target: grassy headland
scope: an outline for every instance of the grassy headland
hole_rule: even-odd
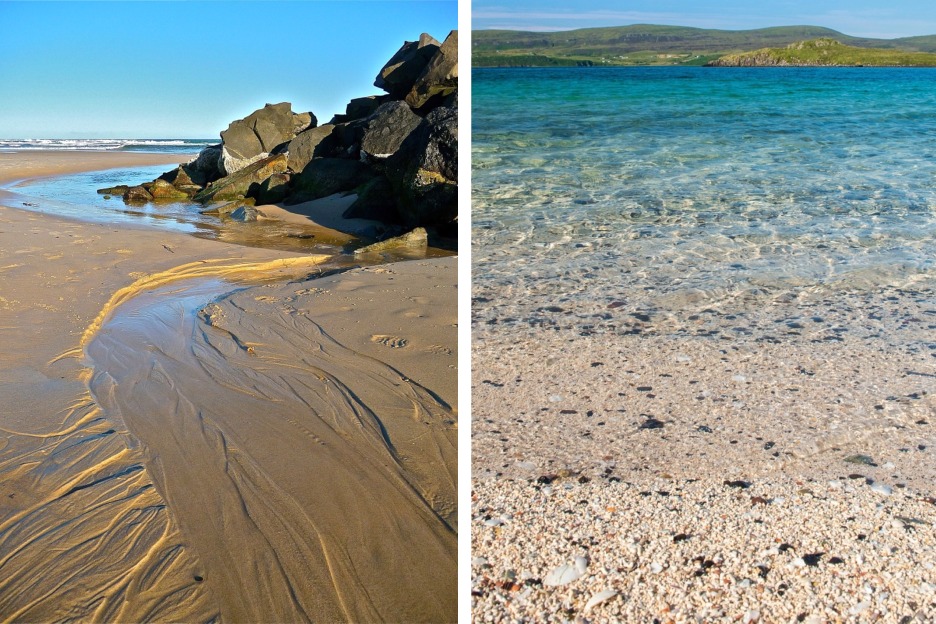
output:
[[[877,39],[853,37],[831,29],[814,26],[791,26],[737,31],[654,25],[632,25],[619,27],[593,28],[548,33],[499,30],[477,30],[472,32],[472,65],[476,67],[510,67],[676,65],[705,65],[724,56],[771,48],[782,48],[805,40],[826,39],[872,51],[919,52],[936,53],[936,35],[891,39]],[[885,65],[898,65],[903,63],[889,62]]]
[[[794,43],[782,48],[766,48],[747,53],[727,55],[711,62],[707,65],[722,67],[749,66],[868,66],[891,67],[936,67],[936,54],[921,52],[909,52],[900,50],[872,49],[845,45],[828,37],[813,40]]]

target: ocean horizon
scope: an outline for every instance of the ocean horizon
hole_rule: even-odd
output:
[[[52,150],[65,150],[124,151],[166,153],[180,153],[197,152],[205,147],[219,143],[220,139],[164,138],[153,138],[139,139],[131,138],[95,139],[69,139],[56,138],[52,139],[0,139],[0,152]]]

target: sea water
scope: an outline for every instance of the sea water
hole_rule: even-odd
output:
[[[473,73],[472,130],[472,275],[476,328],[570,326],[549,316],[560,310],[591,332],[622,332],[628,328],[607,312],[610,306],[643,318],[660,315],[684,320],[706,310],[757,310],[769,305],[795,306],[807,300],[831,302],[872,296],[914,304],[923,331],[936,321],[936,108],[936,70],[859,68],[652,68],[475,69]]]
[[[165,153],[195,153],[208,146],[219,143],[218,139],[0,139],[0,152],[9,152],[21,150],[37,151],[48,150],[93,150],[150,152]]]
[[[103,224],[162,229],[189,234],[199,237],[249,246],[279,249],[293,252],[334,254],[344,251],[345,243],[323,228],[272,220],[264,220],[245,223],[211,214],[203,214],[207,206],[191,201],[167,201],[127,204],[120,195],[103,195],[96,190],[124,184],[132,186],[151,181],[175,167],[170,164],[126,167],[29,180],[5,186],[7,206],[79,220]]]

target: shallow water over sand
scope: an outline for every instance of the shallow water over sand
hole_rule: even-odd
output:
[[[173,167],[165,165],[158,165],[79,173],[57,177],[32,180],[8,188],[13,194],[7,202],[19,208],[93,222],[136,227],[142,226],[185,233],[212,240],[219,240],[236,244],[304,253],[341,253],[355,238],[313,225],[290,224],[273,220],[244,223],[200,213],[207,207],[193,202],[163,202],[128,206],[118,195],[107,199],[95,190],[122,184],[136,184],[152,180]]]
[[[473,411],[473,474],[524,476],[566,468],[601,475],[611,465],[627,480],[659,475],[748,477],[779,471],[799,477],[847,475],[847,455],[865,454],[894,467],[887,482],[922,486],[932,480],[933,402],[936,391],[936,156],[931,144],[936,125],[936,72],[923,70],[634,68],[612,69],[475,70],[473,93]]]
[[[692,315],[712,307],[736,311],[852,293],[874,293],[889,289],[921,297],[936,287],[936,163],[930,137],[936,129],[936,72],[905,70],[804,69],[724,70],[701,68],[635,68],[598,70],[476,70],[473,128],[473,246],[475,311],[482,323],[513,318],[527,323],[561,298],[568,314],[597,315],[610,303],[629,313]],[[499,315],[487,314],[488,300],[499,307]],[[594,325],[617,331],[598,317]]]

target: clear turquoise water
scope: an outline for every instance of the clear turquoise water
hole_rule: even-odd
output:
[[[607,69],[477,69],[473,71],[472,130],[472,256],[476,319],[490,300],[511,303],[499,316],[527,316],[557,300],[601,307],[620,300],[631,310],[687,312],[717,305],[757,305],[844,293],[912,292],[918,300],[936,286],[936,71],[919,69],[825,68],[728,69],[655,67]]]

